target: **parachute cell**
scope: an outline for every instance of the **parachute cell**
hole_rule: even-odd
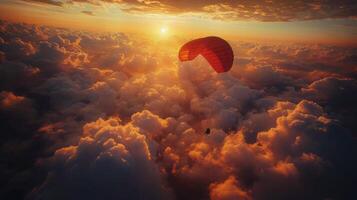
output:
[[[234,55],[231,46],[226,41],[218,37],[211,36],[209,37],[201,38],[193,40],[187,43],[182,46],[179,52],[179,57],[180,61],[189,61],[195,59],[198,55],[202,55],[214,69],[216,72],[220,73],[229,71],[232,67]]]

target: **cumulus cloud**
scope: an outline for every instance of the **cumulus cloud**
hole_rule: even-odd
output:
[[[97,121],[84,125],[83,130],[83,134],[77,145],[65,147],[57,150],[54,155],[50,160],[48,165],[51,165],[50,174],[43,185],[35,191],[33,193],[35,199],[75,199],[79,198],[96,199],[102,198],[111,199],[169,199],[170,197],[159,172],[158,166],[154,163],[149,147],[149,142],[145,136],[139,132],[140,130],[132,124],[121,125],[119,118],[111,118],[107,120],[99,119]]]
[[[158,47],[149,41],[120,33],[107,33],[103,34],[24,24],[18,24],[0,21],[0,116],[1,122],[0,175],[5,178],[0,181],[0,195],[10,199],[16,198],[43,199],[83,198],[92,199],[253,199],[354,199],[357,160],[353,154],[357,153],[355,136],[356,88],[354,63],[355,48],[306,44],[268,44],[231,41],[233,48],[238,49],[240,53],[229,73],[217,74],[202,57],[189,62],[177,63],[176,53],[163,46],[161,52],[153,51]],[[168,1],[157,5],[172,5]],[[179,5],[185,8],[185,1]]]
[[[336,118],[340,119],[340,123],[345,127],[351,130],[351,132],[355,134],[357,130],[357,128],[354,122],[355,114],[357,110],[355,103],[357,99],[357,83],[355,79],[347,79],[330,77],[315,81],[305,88],[302,89],[302,92],[307,98],[319,103]],[[346,98],[340,98],[344,96]]]
[[[237,185],[238,184],[237,181],[234,176],[230,176],[227,180],[222,183],[219,183],[213,184],[209,187],[211,188],[210,197],[213,200],[229,200],[238,199],[247,200],[251,199],[246,192],[241,190]]]
[[[2,91],[0,94],[0,114],[2,123],[1,128],[3,132],[1,138],[16,138],[17,134],[25,134],[26,128],[31,125],[34,121],[36,117],[37,113],[36,109],[34,109],[32,100],[23,96],[17,95],[12,92],[6,91]],[[18,124],[22,124],[25,126],[18,126]]]

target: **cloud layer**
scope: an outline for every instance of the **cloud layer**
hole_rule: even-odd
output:
[[[51,27],[0,22],[0,118],[2,122],[0,126],[0,171],[1,175],[0,196],[6,199],[104,199],[307,199],[352,199],[356,197],[354,190],[357,164],[356,128],[355,121],[357,93],[355,48],[323,45],[299,44],[251,43],[239,41],[230,41],[236,54],[233,68],[229,73],[216,74],[201,56],[192,62],[177,63],[176,52],[166,45],[158,46],[148,40],[119,33],[103,34],[76,31]]]
[[[303,0],[293,1],[269,0],[259,1],[261,0],[245,1],[219,0],[198,0],[200,1],[182,0],[178,1],[174,0],[156,0],[158,1],[147,0],[71,0],[63,2],[61,1],[45,0],[26,0],[35,2],[58,6],[62,6],[66,3],[71,5],[75,2],[80,3],[88,3],[96,5],[100,5],[102,3],[115,3],[121,6],[121,9],[128,12],[151,13],[185,14],[199,13],[200,14],[206,14],[216,19],[247,20],[247,19],[261,21],[284,21],[307,20],[334,18],[355,18],[357,11],[357,5],[354,1],[346,0],[339,1],[333,0],[326,1],[318,0],[309,1]]]

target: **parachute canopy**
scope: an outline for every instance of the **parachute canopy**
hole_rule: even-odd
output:
[[[211,36],[209,37],[201,38],[193,40],[187,43],[182,46],[179,52],[179,57],[180,61],[189,61],[195,59],[199,54],[203,56],[209,63],[213,67],[215,71],[219,73],[226,72],[230,70],[232,66],[234,57],[232,48],[226,41],[218,37]]]

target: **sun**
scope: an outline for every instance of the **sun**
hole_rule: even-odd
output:
[[[155,38],[161,41],[168,41],[171,37],[173,33],[173,29],[170,29],[173,27],[169,27],[169,26],[165,24],[166,25],[162,25],[158,27],[157,27],[156,31],[155,31],[157,35],[156,36]]]
[[[161,27],[160,30],[161,35],[166,35],[168,32],[168,27],[164,26],[165,27]]]

